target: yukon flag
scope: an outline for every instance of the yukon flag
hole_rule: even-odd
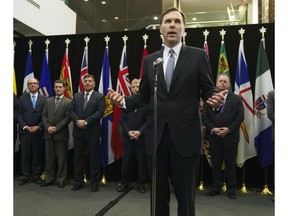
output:
[[[51,83],[50,74],[48,66],[48,60],[47,62],[48,56],[48,49],[46,49],[44,55],[43,59],[42,68],[40,79],[39,88],[39,93],[46,97],[51,97],[53,95],[53,91]]]
[[[230,78],[230,74],[228,62],[226,52],[224,39],[223,41],[222,39],[221,44],[219,58],[218,65],[217,76],[219,76],[221,74],[227,74]],[[230,91],[232,91],[231,86],[230,84],[230,87],[227,89]]]
[[[108,92],[108,88],[112,88],[111,75],[111,74],[108,55],[108,46],[107,46],[104,51],[104,55],[102,68],[99,86],[98,91],[99,92],[105,95],[105,111],[102,119],[101,120],[102,127],[101,146],[101,157],[103,165],[105,166],[113,162],[114,162],[115,158],[111,145],[112,126],[113,114],[113,106],[110,99],[106,96]]]
[[[79,83],[78,88],[78,92],[83,92],[85,90],[83,80],[84,76],[88,74],[88,46],[85,46],[83,54],[81,67]]]
[[[73,98],[72,79],[71,77],[70,64],[68,56],[68,48],[66,48],[63,58],[61,70],[60,76],[60,80],[63,80],[66,86],[66,88],[64,92],[64,96],[72,100]],[[69,136],[68,145],[68,149],[72,149],[74,147],[73,136],[72,137],[73,131],[73,123],[72,120],[69,124]]]
[[[253,101],[253,97],[246,60],[244,50],[244,41],[242,38],[240,41],[238,55],[238,59],[236,71],[235,84],[235,94],[237,94],[241,97],[244,108],[244,120],[241,125],[240,130],[240,138],[238,146],[237,163],[238,167],[242,167],[247,159],[254,157],[257,155],[254,143],[254,114]]]
[[[147,45],[145,44],[144,46],[142,59],[141,64],[139,76],[139,79],[143,78],[142,77],[142,73],[143,67],[144,59],[148,54]]]
[[[17,87],[16,82],[15,69],[13,64],[13,92],[16,96],[17,94]]]
[[[254,104],[255,108],[255,145],[260,162],[261,166],[265,167],[274,162],[274,148],[272,142],[272,122],[268,119],[267,114],[267,95],[269,91],[273,89],[273,85],[270,70],[268,61],[265,49],[265,40],[266,39],[262,38],[259,45],[257,65],[256,75]]]
[[[130,83],[128,69],[126,58],[126,45],[123,46],[123,47],[120,64],[119,66],[118,77],[117,83],[116,90],[119,94],[124,95],[126,96],[131,95],[130,88]],[[122,131],[121,127],[120,122],[121,109],[117,106],[114,106],[113,111],[113,115],[112,136],[112,148],[115,155],[116,159],[118,159],[122,157],[122,139],[121,135]]]
[[[29,91],[27,85],[29,79],[34,78],[34,74],[32,64],[32,50],[29,50],[28,52],[26,64],[24,77],[23,86],[22,94],[29,93]]]

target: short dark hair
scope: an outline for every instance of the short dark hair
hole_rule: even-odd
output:
[[[169,8],[165,11],[163,12],[160,18],[160,25],[161,25],[163,21],[163,17],[167,14],[171,12],[176,11],[180,13],[183,19],[183,22],[185,25],[186,21],[185,14],[179,9],[175,7],[171,7]]]
[[[83,80],[87,78],[92,78],[95,83],[95,79],[94,75],[90,74],[86,74],[83,78]]]
[[[66,85],[64,81],[59,79],[58,79],[54,81],[54,87],[56,83],[62,83],[65,88],[66,86]]]

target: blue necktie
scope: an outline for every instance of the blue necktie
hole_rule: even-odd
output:
[[[168,61],[166,71],[166,83],[167,91],[169,91],[171,82],[174,69],[174,61],[175,63],[174,56],[174,50],[172,49],[170,49],[169,52],[170,55]]]
[[[32,95],[32,105],[33,109],[35,109],[36,103],[36,96],[34,95]]]

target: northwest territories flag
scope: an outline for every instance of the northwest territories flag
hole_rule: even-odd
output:
[[[101,120],[102,127],[101,146],[101,157],[103,165],[105,166],[111,163],[115,160],[114,154],[112,150],[111,143],[112,126],[113,112],[113,106],[111,102],[107,97],[108,88],[112,88],[111,75],[109,62],[108,55],[108,45],[105,49],[100,80],[98,91],[99,92],[105,95],[105,110],[103,118]]]
[[[256,75],[255,92],[254,102],[255,110],[255,145],[260,162],[262,167],[265,167],[274,162],[274,147],[272,143],[272,122],[268,119],[267,114],[267,95],[269,91],[273,89],[273,85],[270,70],[268,61],[265,49],[265,40],[266,39],[262,38],[259,45],[257,65]]]

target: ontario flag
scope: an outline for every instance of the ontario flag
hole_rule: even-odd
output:
[[[143,67],[144,59],[148,54],[147,45],[145,44],[144,46],[142,58],[140,70],[139,77],[140,80],[142,77],[142,73]]]
[[[123,46],[123,47],[120,64],[119,66],[118,77],[117,83],[116,90],[119,94],[127,96],[131,95],[130,88],[130,84],[126,54],[126,45]],[[116,159],[118,159],[122,157],[122,136],[121,138],[122,130],[120,124],[120,120],[121,110],[118,106],[114,106],[113,111],[113,116],[112,137],[112,149],[115,155]]]
[[[268,119],[267,112],[267,98],[268,92],[273,89],[273,85],[270,71],[269,64],[265,49],[265,40],[266,39],[262,38],[259,45],[257,65],[256,73],[255,92],[254,102],[255,110],[255,145],[260,162],[261,166],[265,167],[274,162],[274,147],[272,143],[272,122]]]
[[[111,76],[111,72],[109,63],[108,52],[108,46],[107,46],[104,51],[104,55],[101,74],[99,86],[98,91],[99,92],[105,95],[105,109],[103,117],[101,120],[102,129],[101,144],[101,157],[103,165],[106,166],[111,163],[115,161],[115,157],[112,148],[111,144],[112,130],[113,110],[113,106],[110,99],[106,96],[108,92],[108,88],[112,88]]]
[[[31,48],[28,52],[27,57],[25,71],[23,85],[22,95],[23,94],[29,93],[29,88],[28,90],[27,84],[29,80],[29,79],[34,78],[34,74],[32,64],[32,51]]]
[[[226,74],[230,77],[229,65],[228,62],[226,52],[224,39],[223,41],[222,39],[221,44],[219,58],[218,64],[217,77],[222,74]],[[231,86],[230,84],[230,87],[227,89],[230,91],[232,91]]]
[[[66,48],[63,58],[61,70],[60,77],[61,80],[63,80],[66,86],[66,88],[64,92],[64,96],[70,99],[74,98],[73,97],[72,81],[70,68],[70,64],[68,56],[68,48]]]
[[[39,88],[39,93],[44,96],[47,97],[51,97],[53,95],[53,91],[51,83],[50,74],[48,66],[48,49],[46,49],[44,55],[43,59],[42,68],[40,79]]]
[[[247,159],[254,157],[257,155],[254,143],[254,117],[253,96],[249,76],[247,64],[244,51],[244,40],[241,38],[239,46],[237,66],[236,70],[235,85],[235,89],[234,93],[239,95],[241,97],[244,108],[244,120],[241,124],[240,131],[240,138],[238,148],[237,163],[238,167],[242,167]]]
[[[83,80],[84,76],[88,74],[88,46],[85,46],[83,54],[81,67],[79,83],[78,88],[78,92],[83,92],[85,90]]]

